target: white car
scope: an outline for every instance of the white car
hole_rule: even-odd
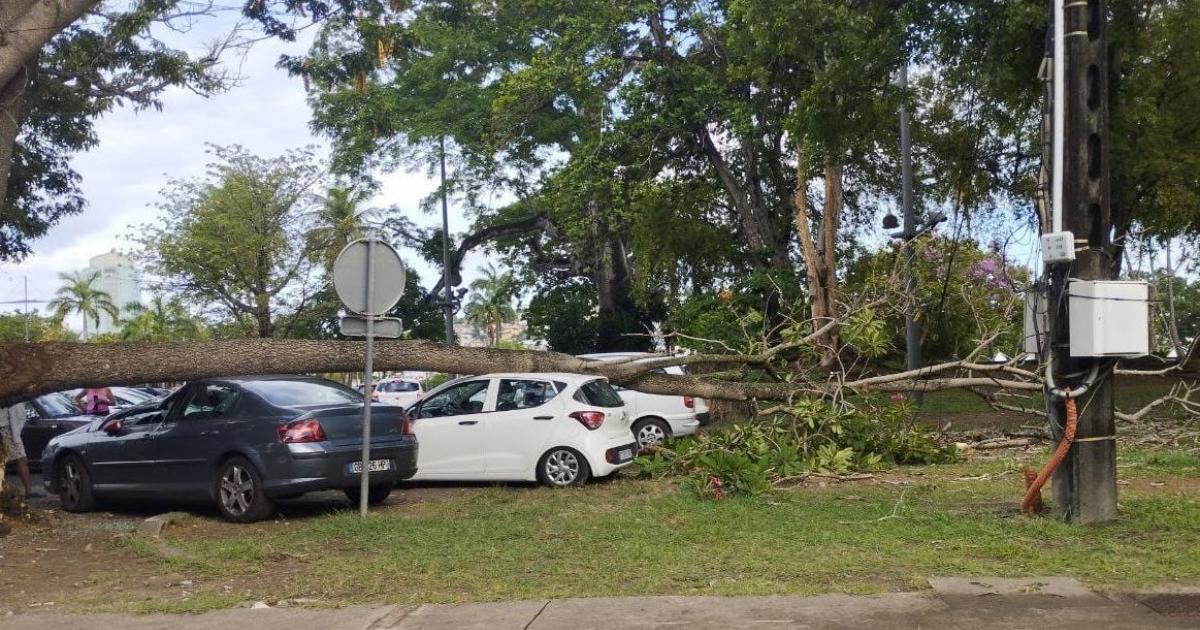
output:
[[[638,452],[637,443],[631,438],[629,418],[621,398],[604,378],[566,373],[510,373],[461,378],[441,385],[408,410],[419,445],[417,472],[413,480],[476,480],[537,481],[550,486],[582,485],[591,477],[604,477],[631,463]]]
[[[660,443],[672,437],[694,434],[699,428],[708,424],[710,416],[706,402],[702,399],[685,396],[651,394],[618,387],[618,391],[625,403],[633,420],[632,431],[640,447]],[[580,355],[580,358],[605,361],[628,360],[643,361],[664,356],[639,352],[615,352]],[[656,369],[651,372],[675,375],[687,375],[682,366],[670,366]]]
[[[408,407],[422,399],[424,395],[424,389],[420,382],[414,379],[404,378],[390,378],[379,381],[375,388],[375,399],[380,403],[397,406]]]

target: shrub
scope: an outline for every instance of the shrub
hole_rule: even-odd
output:
[[[868,400],[856,406],[831,404],[823,401],[803,400],[777,413],[752,421],[737,423],[724,430],[678,440],[671,449],[659,448],[636,459],[638,474],[645,477],[681,476],[686,487],[700,497],[718,499],[737,494],[755,495],[768,491],[776,481],[815,472],[842,474],[854,471],[878,470],[890,465],[940,463],[954,460],[958,456],[953,446],[942,444],[931,431],[915,423],[915,409],[902,402],[882,404]]]

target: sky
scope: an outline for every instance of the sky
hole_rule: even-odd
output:
[[[243,79],[238,87],[206,99],[185,90],[173,89],[164,95],[162,111],[118,109],[97,120],[98,147],[76,156],[72,164],[82,177],[81,187],[89,205],[81,214],[68,217],[33,244],[34,253],[20,263],[0,263],[0,303],[22,299],[24,278],[28,277],[29,299],[50,300],[61,283],[56,274],[86,268],[91,257],[111,250],[128,251],[136,247],[130,236],[138,225],[157,221],[159,193],[172,178],[203,176],[209,157],[205,144],[238,144],[263,157],[276,156],[291,148],[315,145],[325,154],[329,143],[310,131],[311,114],[301,81],[274,67],[282,53],[298,54],[306,49],[312,35],[311,29],[291,44],[272,39],[257,43],[243,59],[229,59],[227,63],[240,64]],[[418,209],[418,201],[436,189],[437,183],[422,172],[399,172],[379,174],[380,192],[368,205],[399,207],[421,226],[440,226],[440,215],[427,215]],[[232,24],[233,16],[227,14],[186,35],[176,45],[195,50],[219,30]],[[401,257],[420,273],[423,285],[430,287],[441,274],[411,251],[400,248]],[[452,206],[450,213],[450,232],[459,234],[469,228],[469,221]],[[463,266],[467,283],[485,256],[476,252]],[[0,312],[19,310],[19,306],[0,304]]]

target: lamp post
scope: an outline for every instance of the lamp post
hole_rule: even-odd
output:
[[[443,310],[445,322],[445,340],[447,344],[454,344],[454,330],[453,326],[454,308],[451,292],[450,279],[450,263],[447,192],[446,188],[445,139],[444,134],[440,139],[440,185],[443,235],[442,241],[443,253]]]

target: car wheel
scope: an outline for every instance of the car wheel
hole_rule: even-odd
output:
[[[538,472],[539,479],[543,484],[554,487],[580,486],[587,482],[590,476],[590,469],[585,458],[577,452],[569,448],[561,447],[547,452],[540,461]]]
[[[635,423],[631,429],[638,443],[639,449],[644,449],[650,446],[661,444],[665,442],[670,436],[670,430],[668,425],[664,421],[657,419],[652,418],[641,420]]]
[[[272,502],[265,496],[260,475],[251,463],[243,457],[233,457],[223,462],[219,468],[216,479],[218,507],[223,517],[232,522],[247,523],[261,520],[269,516],[273,508]]]
[[[95,500],[89,471],[81,458],[75,455],[68,455],[58,465],[59,494],[61,505],[66,512],[84,512],[91,511],[95,506]]]
[[[367,499],[368,505],[378,505],[385,501],[390,495],[394,487],[392,484],[369,485]],[[359,487],[346,488],[344,491],[349,500],[356,506],[360,503],[361,492]]]

